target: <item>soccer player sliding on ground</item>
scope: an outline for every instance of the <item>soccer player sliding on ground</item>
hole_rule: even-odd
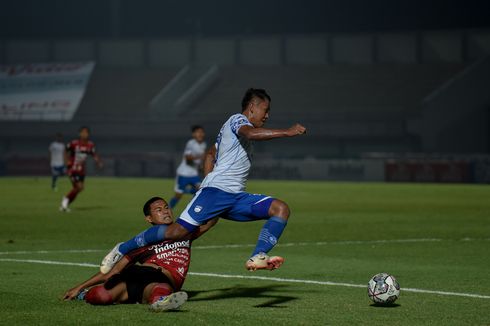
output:
[[[120,260],[108,274],[97,273],[89,279],[67,291],[64,296],[64,300],[80,299],[94,305],[107,305],[117,303],[148,303],[152,311],[164,311],[178,308],[187,301],[188,295],[181,290],[187,274],[190,262],[190,254],[192,241],[200,236],[219,220],[216,218],[201,226],[197,230],[180,241],[166,240],[134,250]],[[143,208],[145,219],[153,225],[173,225],[173,214],[165,200],[159,197],[153,197],[146,202]],[[142,265],[134,265],[137,261]]]
[[[117,245],[103,260],[101,264],[101,273],[108,273],[119,259],[125,254],[139,247],[163,240],[179,240],[194,232],[199,226],[216,217],[242,222],[261,220],[266,220],[260,234],[255,248],[250,258],[246,261],[245,266],[247,270],[254,271],[258,269],[265,269],[272,270],[280,267],[284,260],[281,256],[270,257],[266,254],[275,246],[287,223],[290,213],[288,205],[284,201],[263,195],[245,193],[245,186],[251,165],[253,141],[262,141],[277,138],[290,137],[306,134],[306,128],[298,123],[287,129],[270,129],[262,127],[269,118],[271,98],[264,89],[247,89],[247,91],[242,101],[242,113],[232,115],[223,125],[217,137],[216,143],[208,152],[205,160],[204,167],[206,176],[199,190],[174,224],[154,226],[141,233],[132,239]]]

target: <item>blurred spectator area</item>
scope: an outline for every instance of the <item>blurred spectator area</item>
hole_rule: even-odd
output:
[[[72,121],[61,122],[33,121],[0,121],[0,155],[10,160],[14,157],[47,157],[47,147],[56,132],[62,132],[67,140],[76,137],[79,126],[89,125],[100,155],[128,161],[130,155],[160,155],[175,162],[162,164],[172,170],[179,159],[192,124],[202,124],[206,128],[208,143],[212,143],[222,123],[232,114],[240,111],[241,96],[248,87],[266,88],[272,97],[271,127],[284,127],[299,121],[308,127],[308,136],[256,144],[256,158],[261,159],[361,159],[366,153],[385,152],[397,154],[411,152],[490,153],[490,93],[488,89],[490,74],[490,30],[461,30],[344,34],[280,35],[245,37],[212,38],[59,40],[0,40],[0,61],[2,65],[42,62],[94,61],[96,66],[81,104]]]

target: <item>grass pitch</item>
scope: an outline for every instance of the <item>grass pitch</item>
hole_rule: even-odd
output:
[[[293,213],[287,228],[273,253],[283,255],[287,261],[278,271],[249,273],[242,268],[251,251],[263,222],[240,223],[221,220],[216,227],[193,245],[191,272],[184,286],[191,299],[178,312],[150,313],[145,305],[117,305],[97,308],[81,302],[63,302],[58,299],[64,291],[96,272],[95,266],[115,243],[127,239],[147,227],[142,216],[141,206],[149,196],[160,195],[170,199],[173,187],[173,180],[94,178],[88,177],[86,189],[72,206],[72,212],[68,214],[57,212],[61,196],[70,188],[67,178],[60,181],[60,192],[54,193],[50,190],[48,178],[0,178],[0,325],[57,324],[100,325],[143,324],[209,325],[260,324],[293,325],[463,325],[490,325],[490,186],[469,185],[395,184],[258,181],[250,182],[248,191],[269,194],[289,203]],[[371,305],[364,286],[372,275],[385,271],[396,276],[402,287],[401,296],[394,307],[382,308]],[[187,198],[176,209],[175,216],[186,206]]]

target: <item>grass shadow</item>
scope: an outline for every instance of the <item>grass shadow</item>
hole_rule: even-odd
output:
[[[268,300],[263,303],[253,306],[259,308],[288,308],[284,304],[298,299],[298,297],[287,295],[285,295],[278,293],[282,288],[287,287],[287,285],[273,285],[257,287],[245,287],[238,285],[237,286],[218,289],[213,289],[201,291],[187,291],[188,294],[191,301],[208,301],[235,298],[263,298]]]
[[[374,303],[370,304],[371,307],[380,308],[396,308],[401,306],[400,304],[394,303],[385,303],[387,304],[379,303]]]

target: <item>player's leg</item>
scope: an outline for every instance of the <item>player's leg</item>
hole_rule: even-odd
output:
[[[64,166],[58,166],[52,168],[52,188],[55,192],[56,191],[58,190],[57,185],[57,181],[59,177],[64,175]]]
[[[56,167],[52,166],[51,169],[52,178],[51,183],[51,187],[53,191],[56,189],[57,180],[58,176],[58,170],[57,172]]]
[[[188,297],[187,293],[182,291],[174,292],[173,288],[169,284],[165,283],[151,283],[146,286],[143,295],[143,302],[150,304],[150,309],[154,311],[162,311],[173,310],[178,308],[187,301]]]
[[[84,189],[84,176],[76,175],[72,175],[70,179],[71,179],[72,184],[72,188],[68,194],[64,197],[63,197],[61,205],[60,210],[63,210],[68,211],[68,206],[75,200],[79,193],[83,191]]]
[[[265,223],[260,233],[254,250],[250,258],[246,263],[246,269],[253,271],[260,268],[263,266],[257,265],[257,260],[260,261],[265,253],[266,254],[276,245],[286,226],[290,213],[288,205],[282,201],[276,199],[272,202],[268,212],[269,217]],[[267,257],[267,264],[266,269],[276,269],[280,267],[285,260],[281,257],[277,256]]]
[[[290,215],[290,209],[286,203],[278,199],[274,199],[271,204],[268,210],[268,215],[269,217],[265,223],[259,235],[258,241],[254,250],[251,256],[261,253],[267,253],[275,246],[283,232],[287,224],[288,219]]]
[[[174,208],[178,203],[182,197],[186,187],[184,177],[180,176],[177,176],[175,181],[175,185],[174,189],[175,193],[174,197],[172,197],[169,203],[170,208]]]
[[[127,287],[125,282],[122,282],[107,290],[104,285],[95,286],[89,289],[86,293],[84,299],[88,303],[95,305],[108,305],[116,303],[125,303],[128,299],[128,294]]]
[[[122,244],[119,249],[121,254],[126,254],[133,250],[155,242],[166,240],[179,240],[196,230],[200,225],[204,224],[211,219],[219,215],[230,206],[233,201],[233,196],[228,196],[229,194],[215,188],[205,188],[200,190],[187,206],[177,221],[170,225],[156,225],[144,231],[132,239]]]
[[[100,270],[103,274],[107,274],[120,259],[126,254],[138,248],[165,240],[179,240],[192,233],[178,223],[174,223],[169,225],[156,225],[147,229],[131,239],[125,242],[119,243],[105,256],[100,265]]]
[[[202,181],[202,179],[198,176],[194,176],[196,177],[192,177],[190,181],[191,187],[190,192],[191,194],[195,194],[200,188]]]
[[[69,209],[68,207],[70,203],[70,197],[73,197],[74,193],[77,188],[76,185],[78,182],[78,176],[73,174],[70,174],[69,176],[71,184],[72,184],[72,188],[62,199],[61,205],[60,207],[60,211],[69,211]]]
[[[179,192],[175,192],[174,196],[171,199],[169,203],[170,208],[172,208],[173,209],[178,203],[182,197],[183,195],[183,193]]]
[[[236,221],[244,221],[242,222],[261,220],[267,220],[264,225],[261,231],[255,248],[250,259],[245,266],[250,270],[261,269],[274,269],[279,267],[284,260],[282,257],[268,257],[266,254],[276,245],[286,226],[290,213],[288,205],[282,201],[268,196],[242,193],[236,204],[225,218]]]

